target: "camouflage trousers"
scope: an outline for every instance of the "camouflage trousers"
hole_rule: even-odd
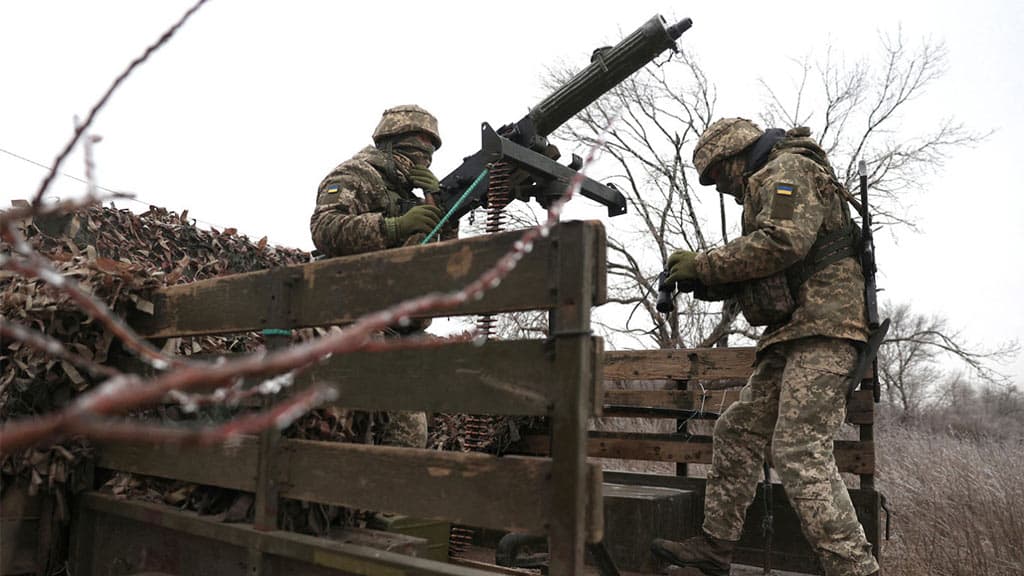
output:
[[[827,576],[863,576],[879,570],[834,459],[833,439],[844,420],[847,376],[858,355],[854,346],[845,340],[815,337],[783,342],[772,346],[762,352],[738,402],[728,408],[715,424],[713,463],[707,478],[704,531],[717,538],[734,541],[740,539],[746,511],[752,500],[761,476],[765,450],[770,445],[773,465],[798,516],[805,537],[818,555]]]
[[[426,448],[428,436],[426,413],[422,412],[404,411],[392,411],[385,414],[383,429],[380,441],[381,445],[421,448]]]
[[[380,445],[420,448],[425,448],[428,440],[428,426],[425,412],[407,411],[378,412],[376,420],[382,421],[381,431],[377,436]],[[412,336],[421,337],[425,334],[424,330],[431,324],[429,319],[414,321],[410,326],[402,328],[396,327],[385,329],[381,336],[386,339],[393,339]]]

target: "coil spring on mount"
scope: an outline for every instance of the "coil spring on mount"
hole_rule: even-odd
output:
[[[485,231],[488,234],[503,232],[506,217],[505,208],[511,200],[511,189],[510,185],[511,167],[506,163],[497,163],[491,168],[487,200],[487,211]],[[467,451],[478,452],[485,451],[491,440],[491,418],[484,416],[466,415],[464,422],[464,446]],[[463,558],[472,543],[475,531],[470,527],[454,525],[450,528],[449,547],[449,558]],[[482,338],[491,339],[495,333],[496,316],[488,314],[479,316],[477,323],[477,329]]]
[[[511,188],[510,184],[511,166],[504,162],[498,162],[491,168],[487,198],[487,212],[485,230],[486,234],[495,234],[503,231],[506,218],[505,208],[511,200]],[[478,332],[483,338],[488,339],[494,335],[496,319],[493,315],[487,314],[479,317],[477,323]]]

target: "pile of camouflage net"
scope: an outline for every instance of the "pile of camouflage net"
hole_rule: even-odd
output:
[[[140,215],[124,210],[96,206],[74,213],[25,221],[21,227],[30,244],[61,274],[72,279],[122,317],[131,309],[153,310],[147,295],[156,289],[226,274],[252,271],[309,261],[309,255],[303,251],[268,246],[265,238],[255,243],[231,230],[203,230],[188,221],[187,212],[180,215],[155,207]],[[120,353],[120,343],[79,309],[66,293],[12,271],[0,271],[0,313],[10,322],[29,327],[62,341],[71,351],[102,364]],[[18,342],[6,342],[0,348],[3,371],[0,375],[0,419],[47,412],[66,404],[73,395],[97,384],[97,378]],[[200,337],[168,340],[163,347],[165,353],[183,355],[201,353],[253,351],[262,344],[257,334],[230,337]],[[10,248],[0,240],[0,251],[10,253]]]
[[[155,289],[226,274],[252,271],[309,261],[309,255],[303,251],[269,246],[265,238],[254,242],[232,230],[202,230],[188,220],[187,212],[180,215],[154,206],[142,214],[97,205],[73,213],[23,220],[19,228],[36,252],[64,277],[70,278],[122,317],[131,309],[152,310],[147,296]],[[102,365],[126,354],[109,332],[78,308],[67,293],[13,271],[0,270],[0,313],[7,322],[28,327],[59,340],[70,351]],[[102,379],[19,341],[0,341],[0,421],[51,412],[65,406],[77,394],[99,383]],[[43,488],[59,493],[75,485],[89,450],[87,442],[67,438],[57,445],[4,455],[0,463],[4,486],[26,481],[32,494]],[[210,336],[166,340],[162,346],[164,353],[182,355],[254,351],[263,345],[258,333],[226,337]],[[167,420],[198,419],[217,420],[215,412],[186,415],[172,406],[154,408],[155,416]],[[11,246],[0,239],[0,253],[11,254]]]
[[[23,221],[20,227],[33,248],[59,272],[98,298],[122,318],[133,309],[151,312],[150,293],[159,288],[218,276],[308,262],[311,256],[300,250],[269,246],[265,238],[254,242],[230,228],[222,231],[199,229],[184,212],[180,215],[154,206],[143,214],[97,205],[74,213]],[[66,293],[14,272],[0,270],[0,313],[9,322],[23,325],[60,340],[70,351],[103,365],[128,355],[108,332],[82,312]],[[0,342],[0,421],[57,411],[79,393],[97,385],[102,379],[17,341]],[[252,519],[252,496],[225,489],[119,473],[104,483],[104,490],[120,496],[158,502],[223,517],[226,522]],[[68,438],[57,445],[4,455],[0,463],[3,485],[10,486],[13,480],[28,483],[31,494],[43,488],[62,495],[85,487],[83,464],[89,457],[89,443]],[[429,447],[443,450],[500,452],[517,437],[511,418],[476,419],[473,438],[466,434],[468,415],[436,414],[431,417]],[[283,432],[286,437],[316,440],[356,442],[371,442],[379,416],[329,407],[310,412]],[[306,533],[324,534],[331,526],[358,524],[356,513],[342,508],[286,500],[282,505],[282,527]],[[164,353],[184,356],[249,352],[261,349],[264,341],[258,333],[227,336],[209,336],[169,339],[161,344]],[[177,405],[154,406],[139,416],[164,422],[210,424],[237,415],[237,409],[215,406],[187,413]],[[319,336],[331,328],[294,331],[295,342]],[[0,239],[0,253],[10,253],[12,248]]]

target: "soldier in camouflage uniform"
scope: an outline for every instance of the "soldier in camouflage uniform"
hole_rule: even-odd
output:
[[[319,185],[316,207],[310,221],[313,242],[317,249],[328,257],[356,254],[397,247],[417,245],[437,226],[442,217],[441,210],[433,204],[431,195],[439,191],[439,181],[429,169],[433,154],[441,145],[436,118],[418,105],[402,105],[385,110],[373,134],[374,146],[368,146],[332,170]],[[386,415],[381,443],[425,448],[427,437],[426,415],[421,412],[394,412]],[[457,237],[457,222],[445,226],[440,235],[443,240]],[[412,329],[394,328],[403,333],[422,330],[426,323],[414,323]],[[424,202],[412,192],[419,187],[428,199]]]
[[[856,236],[845,194],[823,152],[805,128],[763,131],[743,118],[727,118],[715,122],[702,134],[693,154],[701,185],[715,184],[719,192],[731,195],[743,206],[742,236],[704,254],[678,250],[669,258],[669,282],[698,282],[710,292],[735,297],[751,325],[767,325],[758,343],[754,370],[739,399],[715,422],[713,463],[706,482],[704,535],[681,542],[655,540],[651,549],[658,557],[685,568],[679,573],[689,575],[727,575],[748,507],[756,491],[766,447],[770,446],[772,461],[809,542],[818,555],[827,576],[865,576],[879,570],[835,462],[832,440],[844,420],[848,376],[868,335],[863,296],[863,276],[855,248]]]

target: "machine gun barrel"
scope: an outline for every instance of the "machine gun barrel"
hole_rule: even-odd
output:
[[[666,27],[664,18],[657,14],[614,47],[596,50],[589,65],[531,109],[527,116],[519,124],[530,119],[537,136],[546,136],[584,109],[604,94],[651,61],[665,50],[677,48],[675,42],[692,24],[692,19],[686,18],[671,26]]]

